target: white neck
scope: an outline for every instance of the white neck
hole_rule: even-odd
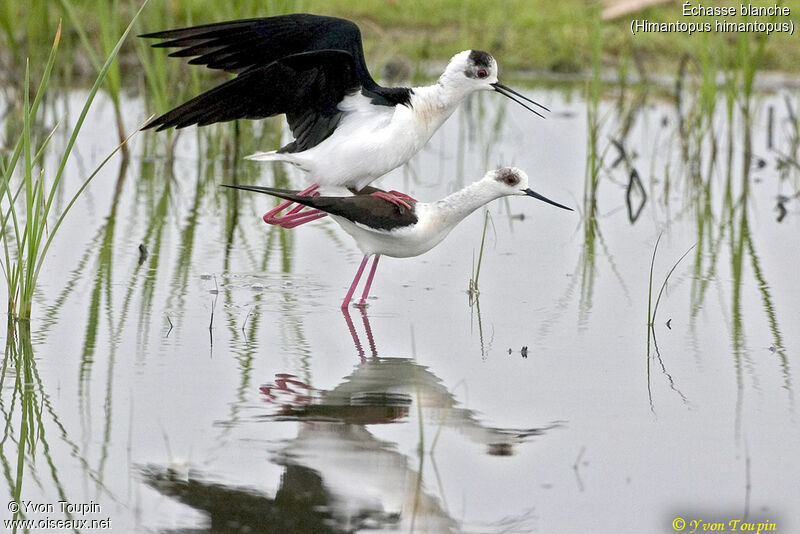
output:
[[[436,212],[442,224],[450,228],[454,227],[467,216],[477,209],[502,196],[498,191],[488,186],[487,182],[480,180],[436,202],[429,204],[432,211]]]
[[[459,91],[451,85],[437,83],[433,85],[413,88],[410,104],[413,114],[435,131],[445,121],[466,98],[470,94],[463,91]]]

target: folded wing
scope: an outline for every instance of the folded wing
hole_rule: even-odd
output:
[[[413,211],[389,202],[381,198],[367,194],[358,194],[347,197],[311,196],[297,195],[297,191],[291,191],[259,186],[241,185],[224,185],[224,187],[268,194],[279,198],[308,206],[333,215],[337,215],[371,229],[389,231],[416,224],[419,220]]]

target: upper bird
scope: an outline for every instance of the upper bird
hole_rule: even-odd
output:
[[[242,119],[258,119],[285,114],[294,139],[279,149],[250,155],[251,160],[290,162],[307,172],[312,185],[345,187],[360,190],[377,178],[403,164],[418,152],[461,102],[476,91],[491,90],[502,94],[541,116],[522,101],[547,109],[499,82],[497,62],[489,53],[476,50],[463,51],[453,57],[435,84],[421,87],[383,87],[374,81],[367,68],[358,26],[349,20],[309,14],[292,14],[271,17],[240,20],[151,33],[140,37],[164,39],[154,47],[177,48],[170,56],[194,58],[188,62],[235,73],[236,77],[194,98],[148,123],[144,128],[179,128]],[[394,196],[380,193],[389,200]],[[266,221],[280,223],[279,218]]]

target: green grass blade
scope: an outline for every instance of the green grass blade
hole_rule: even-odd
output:
[[[39,272],[43,264],[47,252],[58,229],[73,206],[83,192],[98,173],[114,155],[121,150],[124,144],[140,130],[138,126],[134,131],[107,156],[90,175],[72,197],[57,220],[47,238],[39,256],[35,270],[33,280],[38,279]]]
[[[670,277],[674,271],[684,258],[696,247],[696,242],[683,254],[671,268],[663,282],[657,297],[652,313],[652,317],[650,320],[650,325],[653,325],[655,323],[655,319],[658,307],[662,295],[666,287],[668,281]],[[651,280],[652,278],[652,267],[651,269]]]
[[[42,155],[42,148],[31,160],[30,155],[30,120],[35,118],[53,69],[61,36],[61,23],[59,23],[47,61],[33,103],[29,102],[30,86],[29,74],[26,74],[24,92],[25,96],[23,133],[17,141],[14,150],[8,160],[4,163],[0,195],[5,194],[9,201],[8,213],[2,216],[2,235],[4,258],[3,270],[8,288],[9,312],[16,314],[16,303],[20,294],[23,263],[19,260],[23,257],[27,236],[26,229],[20,230],[20,224],[16,211],[16,201],[24,185],[28,187],[29,183],[26,179],[30,172],[25,176],[22,183],[16,192],[12,194],[10,187],[11,178],[16,168],[21,154],[26,153],[26,168],[31,169],[33,165]],[[8,234],[5,230],[9,215],[12,219],[14,228],[14,238],[17,245],[17,263],[12,265],[11,254],[9,250]],[[45,141],[46,145],[52,136],[52,132]],[[26,150],[26,137],[28,146]]]
[[[22,152],[24,164],[23,173],[23,179],[25,186],[25,198],[26,218],[22,242],[18,241],[17,254],[17,269],[24,271],[24,276],[20,277],[24,280],[20,288],[24,294],[26,290],[26,285],[29,279],[30,269],[26,269],[26,265],[31,265],[35,257],[34,252],[30,245],[33,226],[31,219],[34,219],[33,208],[35,204],[32,173],[32,154],[30,132],[32,118],[31,114],[29,96],[30,79],[29,74],[29,62],[26,62],[24,83],[23,126],[23,147]],[[25,312],[27,307],[24,303],[20,303],[20,309]]]
[[[486,232],[488,224],[489,218],[489,213],[488,208],[485,212],[485,217],[478,259],[477,266],[475,272],[473,288],[476,291],[478,291],[478,281],[481,267],[485,241]]]
[[[145,0],[128,25],[101,69],[89,93],[64,151],[42,214],[43,219],[47,217],[50,212],[60,181],[63,176],[67,162],[93,101],[103,82],[107,73],[118,54],[125,40],[133,27],[136,20],[148,2]],[[65,209],[49,236],[45,245],[38,257],[31,281],[35,284],[48,248],[63,218],[91,180],[108,160],[114,154],[123,146],[123,141],[101,164],[84,183]],[[44,227],[42,226],[35,237],[35,241],[29,244],[38,250],[41,243]],[[32,296],[32,287],[27,296]]]
[[[61,4],[68,17],[73,25],[74,29],[77,33],[84,47],[95,70],[99,72],[102,67],[89,38],[86,33],[80,19],[76,13],[71,3],[67,0],[61,0]]]
[[[659,235],[655,244],[651,261],[649,277],[648,304],[648,326],[652,326],[653,323],[651,318],[652,316],[651,312],[652,306],[653,277],[654,264],[656,256],[659,243],[661,238],[663,234],[659,234]]]
[[[36,116],[39,105],[42,99],[55,63],[56,53],[60,42],[61,32],[61,23],[59,23],[48,60],[35,96],[30,108],[32,116]],[[2,189],[6,189],[17,163],[22,150],[23,139],[20,137],[10,158],[4,170]],[[29,89],[26,86],[26,95]]]

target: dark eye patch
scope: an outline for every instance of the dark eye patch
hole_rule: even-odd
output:
[[[479,67],[490,67],[492,60],[492,56],[486,52],[478,50],[472,50],[469,55],[469,59],[471,63]]]
[[[497,178],[498,181],[500,181],[509,186],[516,186],[519,182],[519,178],[517,174],[510,170],[503,170]]]

